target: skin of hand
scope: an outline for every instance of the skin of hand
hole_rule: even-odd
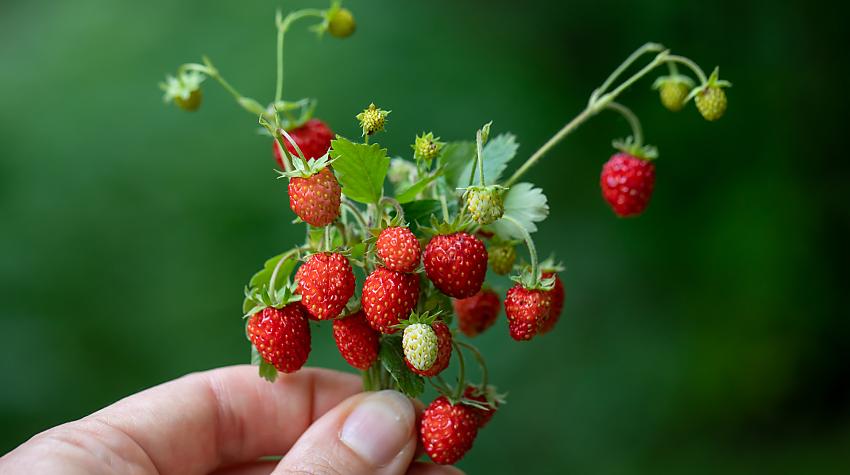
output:
[[[448,475],[462,473],[455,468],[418,462],[416,419],[417,405],[396,391],[360,392],[360,379],[355,375],[320,369],[304,369],[270,383],[257,376],[255,366],[235,366],[191,374],[130,396],[84,418],[52,428],[35,436],[0,459],[0,474],[134,474],[217,474],[222,475],[297,474],[371,474]],[[284,454],[283,460],[263,461],[259,458]]]

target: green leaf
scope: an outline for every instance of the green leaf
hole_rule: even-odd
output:
[[[429,224],[430,216],[436,214],[441,216],[441,205],[440,201],[431,199],[421,200],[401,204],[404,211],[405,220],[409,223],[411,230],[415,232],[418,228],[417,223],[424,225]]]
[[[341,137],[332,141],[331,157],[335,159],[333,163],[333,168],[341,184],[343,193],[350,199],[367,204],[376,203],[381,199],[383,192],[383,185],[389,166],[390,160],[387,156],[387,151],[376,144],[369,145],[354,143]]]
[[[258,366],[259,376],[271,382],[275,381],[278,375],[277,369],[272,365],[264,360],[260,355],[256,348],[251,344],[251,365]]]
[[[268,285],[270,279],[274,269],[285,253],[281,253],[266,260],[263,268],[252,276],[248,285],[249,289],[257,289]],[[282,264],[275,281],[275,285],[279,286],[281,282],[285,282],[291,274],[297,262],[295,253]],[[256,304],[256,302],[246,297],[243,302],[243,306],[242,311],[243,315],[247,315]]]
[[[534,233],[537,229],[535,223],[542,221],[548,216],[549,209],[546,197],[541,190],[530,183],[520,183],[511,187],[507,192],[504,198],[505,216],[509,216],[519,222],[528,233]],[[517,239],[523,239],[522,234],[513,223],[503,218],[489,225],[491,229],[502,239],[506,240]]]
[[[469,172],[468,165],[475,162],[476,145],[472,142],[464,141],[458,142],[450,142],[443,147],[442,152],[439,157],[440,167],[444,169],[444,173],[445,179],[450,188],[456,188],[461,179],[464,170],[467,170],[464,180],[468,180]],[[463,186],[468,185],[464,181]]]
[[[415,200],[416,196],[420,193],[442,173],[438,172],[431,175],[427,176],[415,183],[401,187],[396,192],[396,200],[402,204]]]
[[[514,135],[509,133],[502,133],[491,140],[483,147],[484,167],[484,176],[487,184],[496,184],[510,161],[516,154],[519,146]],[[461,174],[457,183],[457,187],[461,188],[469,185],[469,177],[472,172],[473,167],[477,166],[474,159],[466,165]],[[479,173],[476,167],[473,185],[479,183]]]
[[[401,337],[397,335],[385,337],[381,343],[379,354],[379,358],[385,369],[389,372],[396,384],[399,390],[410,398],[417,398],[424,390],[424,381],[422,377],[410,371],[404,362]]]

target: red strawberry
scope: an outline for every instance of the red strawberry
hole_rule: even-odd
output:
[[[376,252],[388,269],[400,272],[413,272],[419,264],[421,255],[420,243],[410,229],[405,227],[388,227],[381,232],[376,243]]]
[[[342,311],[354,292],[355,286],[355,278],[351,267],[346,257],[337,253],[317,253],[310,256],[307,260],[298,270],[295,277],[297,284],[296,292],[301,295],[301,302],[312,319],[325,320],[336,318]]]
[[[476,415],[478,419],[478,425],[479,429],[484,427],[491,420],[497,409],[499,403],[493,402],[497,406],[490,409],[481,409],[476,407],[470,406],[470,408]],[[464,397],[468,399],[476,401],[486,405],[490,404],[484,392],[478,388],[473,386],[468,386],[464,392]]]
[[[484,243],[467,232],[457,232],[449,235],[437,235],[432,238],[426,247],[424,255],[424,264],[426,273],[428,277],[440,291],[449,296],[456,298],[465,298],[474,295],[481,289],[486,273],[488,255]]]
[[[452,404],[445,397],[440,396],[431,403],[422,414],[420,432],[425,451],[436,464],[453,464],[460,460],[471,448],[477,435],[479,420],[472,407],[462,404]]]
[[[617,215],[621,217],[625,217],[638,215],[644,211],[652,195],[655,179],[655,166],[653,162],[625,153],[616,153],[604,164],[600,179],[603,196]]]
[[[484,289],[471,297],[463,299],[453,299],[452,302],[454,310],[458,317],[458,329],[469,337],[474,337],[488,328],[494,323],[499,313],[501,304],[498,295],[491,290]]]
[[[408,318],[419,298],[419,280],[417,275],[393,271],[379,266],[364,281],[362,293],[362,306],[369,323],[375,330],[388,334],[397,332],[391,326],[398,324],[400,320]]]
[[[527,289],[518,283],[507,291],[505,302],[505,310],[508,318],[510,334],[512,338],[518,341],[529,340],[537,334],[549,316],[551,307],[551,297],[548,291],[536,289]]]
[[[379,345],[379,334],[371,328],[366,320],[365,315],[362,310],[343,318],[334,320],[333,325],[333,335],[338,349],[345,360],[352,366],[358,369],[366,370],[377,360]]]
[[[426,377],[433,377],[440,373],[448,367],[452,353],[452,333],[448,326],[441,319],[430,324],[437,336],[438,342],[437,357],[434,363],[429,369],[422,371],[415,368],[405,359],[405,363],[411,371]]]
[[[309,120],[300,127],[287,131],[301,150],[307,160],[311,160],[320,157],[326,153],[330,147],[330,143],[334,136],[333,132],[329,129],[327,125],[319,119],[314,118]],[[284,167],[282,153],[276,141],[273,141],[273,150],[275,158],[282,170]],[[289,141],[282,137],[281,141],[292,156],[297,157],[298,155],[295,149]]]
[[[553,272],[544,272],[541,276],[545,279],[554,276],[555,280],[553,288],[550,291],[551,307],[549,316],[544,322],[540,330],[540,334],[544,334],[552,330],[559,319],[562,312],[565,298],[565,292],[563,284],[561,280],[557,274]]]
[[[279,309],[272,307],[267,307],[252,316],[249,320],[247,328],[249,339],[256,348],[263,359],[274,366],[279,372],[290,373],[296,371],[302,367],[307,360],[311,347],[311,336],[307,317],[301,304],[296,302]]]
[[[288,186],[290,207],[301,220],[315,227],[321,227],[331,224],[340,214],[341,188],[332,172],[328,168],[324,168],[319,172],[308,177],[300,177],[296,176],[291,178]]]

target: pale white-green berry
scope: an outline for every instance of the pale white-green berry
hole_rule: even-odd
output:
[[[469,211],[473,220],[480,224],[485,225],[489,224],[501,218],[504,213],[504,206],[501,187],[493,186],[489,186],[481,187],[477,186],[468,188],[465,194],[467,210]]]
[[[420,371],[426,371],[432,367],[437,358],[438,352],[438,337],[430,325],[420,323],[416,323],[406,327],[403,334],[402,343],[404,354],[408,363],[416,369]]]

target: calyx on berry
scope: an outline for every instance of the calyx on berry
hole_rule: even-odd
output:
[[[254,305],[248,312],[244,314],[243,318],[248,318],[268,307],[278,308],[282,308],[291,303],[301,301],[301,296],[296,293],[296,283],[287,280],[281,288],[276,290],[265,285],[258,288],[245,288],[245,298]]]
[[[694,86],[693,80],[686,76],[679,74],[672,74],[657,78],[652,87],[659,91],[662,104],[670,111],[676,112],[682,109],[686,102],[688,95]]]
[[[508,189],[499,185],[489,185],[485,186],[471,186],[465,189],[464,196],[466,207],[474,221],[482,225],[490,224],[499,219],[504,215],[504,207],[503,192]]]
[[[534,273],[530,266],[525,266],[517,275],[511,276],[511,280],[522,285],[523,288],[530,290],[540,290],[547,291],[552,289],[555,281],[554,277],[545,278],[541,277],[543,273],[540,267]]]
[[[356,31],[356,23],[351,11],[341,7],[341,1],[334,1],[329,9],[325,13],[325,19],[323,23],[319,28],[319,32],[328,31],[333,36],[339,38],[345,38],[350,36]]]
[[[622,152],[633,156],[640,159],[649,161],[658,158],[658,151],[656,147],[649,145],[643,145],[636,142],[632,136],[630,136],[624,139],[617,139],[612,142],[612,146],[616,149]]]
[[[188,111],[195,111],[200,107],[202,99],[202,95],[200,87],[202,82],[206,79],[205,75],[198,71],[191,70],[180,72],[176,77],[168,75],[165,83],[160,83],[160,88],[165,91],[163,98],[165,102],[173,102],[182,109]]]
[[[285,178],[300,177],[305,178],[316,175],[335,161],[326,154],[314,160],[308,160],[303,157],[293,157],[292,164],[294,170],[286,171],[275,170],[279,174],[278,178]],[[300,151],[297,145],[294,145],[295,149]]]

